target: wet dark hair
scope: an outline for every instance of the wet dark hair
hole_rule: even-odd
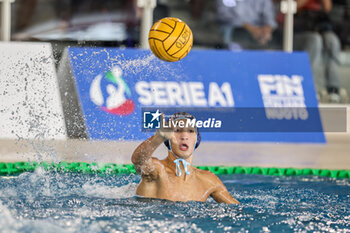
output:
[[[191,119],[189,120],[197,119],[194,116],[188,113],[184,112],[177,112],[172,115],[170,119],[174,121],[180,119]],[[194,150],[195,149],[199,146],[199,145],[201,141],[201,134],[199,132],[198,128],[196,128],[197,134],[197,139]],[[170,150],[170,142],[171,141],[168,140],[164,141],[164,145]]]

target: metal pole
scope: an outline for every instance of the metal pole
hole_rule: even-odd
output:
[[[138,0],[137,2],[137,6],[143,8],[142,19],[141,23],[140,36],[140,47],[145,49],[149,49],[148,38],[149,31],[152,26],[153,20],[153,10],[156,6],[156,0]]]
[[[285,14],[284,26],[283,39],[283,50],[287,52],[292,52],[293,50],[293,23],[294,25],[293,19],[293,15],[294,13],[295,15],[297,6],[295,1],[293,0],[283,0],[285,1],[281,1],[281,12]]]
[[[10,41],[11,35],[11,3],[15,1],[14,0],[0,0],[1,1],[2,1],[1,18],[1,40],[4,41]]]

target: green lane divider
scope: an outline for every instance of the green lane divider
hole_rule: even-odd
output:
[[[33,172],[35,169],[40,167],[47,171],[68,172],[75,172],[87,174],[125,174],[136,173],[134,165],[130,164],[120,165],[122,164],[106,163],[96,163],[74,162],[69,163],[64,161],[59,163],[39,162],[28,162],[0,163],[0,176],[17,175],[26,172]],[[273,167],[269,168],[259,167],[226,166],[225,166],[197,166],[198,169],[207,170],[219,175],[226,174],[254,174],[263,175],[286,176],[305,176],[309,175],[345,179],[350,179],[350,170],[339,170],[317,169],[311,169],[307,168],[303,169],[293,168],[277,168]]]

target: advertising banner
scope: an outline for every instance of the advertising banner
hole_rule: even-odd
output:
[[[165,62],[158,59],[149,51],[133,49],[97,48],[69,48],[68,54],[89,137],[93,139],[126,140],[144,140],[155,132],[146,131],[144,125],[146,116],[145,111],[151,113],[163,109],[169,116],[176,111],[186,111],[205,121],[209,118],[215,123],[206,123],[210,126],[219,125],[218,121],[222,121],[220,127],[208,129],[200,128],[203,140],[215,141],[276,142],[303,142],[324,143],[325,139],[320,118],[313,80],[307,54],[300,52],[293,53],[252,51],[240,52],[209,50],[192,50],[186,58],[177,62]]]

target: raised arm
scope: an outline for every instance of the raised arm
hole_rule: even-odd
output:
[[[157,148],[161,144],[166,140],[170,139],[173,135],[173,131],[168,129],[168,130],[162,128],[158,130],[157,129],[157,133],[139,145],[133,153],[132,158],[132,162],[135,166],[136,171],[140,174],[144,176],[148,176],[152,175],[153,177],[157,174],[159,166],[155,166],[160,164],[156,162],[159,161],[155,158],[152,158],[152,155]],[[162,113],[161,119],[163,120],[163,115]]]
[[[165,138],[159,135],[160,134],[156,134],[151,137],[139,145],[133,153],[131,160],[134,165],[137,172],[142,175],[151,175],[151,174],[155,175],[157,171],[154,163],[152,157],[152,155],[159,145],[164,142]]]

